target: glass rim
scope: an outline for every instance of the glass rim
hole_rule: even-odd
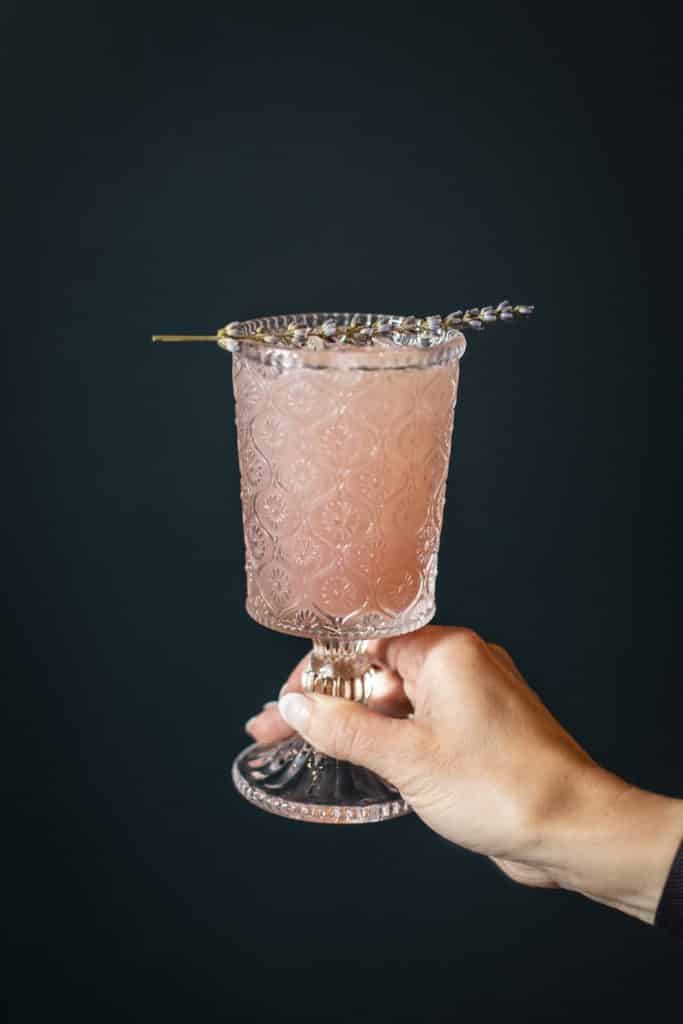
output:
[[[414,319],[393,314],[338,312],[314,312],[285,314],[252,319],[232,325],[231,336],[218,337],[218,345],[226,350],[259,363],[283,369],[295,368],[320,369],[368,370],[420,368],[454,362],[460,359],[466,350],[467,343],[464,334],[455,328],[446,326],[426,337],[421,343],[415,344]],[[352,323],[370,327],[378,320],[389,321],[393,344],[379,348],[368,345],[341,344],[323,349],[316,349],[272,344],[252,336],[286,328],[292,324],[308,327],[315,327],[332,318],[343,327]],[[402,323],[410,319],[414,330],[401,332]]]

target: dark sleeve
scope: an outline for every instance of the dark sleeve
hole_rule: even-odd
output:
[[[683,842],[682,842],[674,859],[657,908],[654,925],[667,931],[672,935],[683,938]]]

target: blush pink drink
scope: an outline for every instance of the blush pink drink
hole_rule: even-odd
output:
[[[434,615],[434,592],[459,369],[457,358],[439,365],[417,365],[371,369],[345,368],[342,360],[323,369],[307,365],[277,370],[243,354],[234,355],[234,383],[246,550],[247,608],[253,618],[272,629],[307,636],[356,639],[404,633],[424,625]]]

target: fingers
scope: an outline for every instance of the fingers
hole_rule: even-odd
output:
[[[404,718],[413,712],[413,706],[406,693],[401,677],[396,673],[382,666],[378,666],[375,670],[373,677],[371,694],[367,704],[370,709],[384,715],[396,718]]]
[[[379,714],[361,704],[327,696],[289,693],[282,698],[279,705],[283,718],[318,750],[330,756],[369,768],[400,789],[416,775],[417,766],[423,759],[425,741],[421,730],[413,721],[396,719]]]
[[[405,716],[412,711],[412,706],[405,693],[401,679],[398,674],[389,670],[383,665],[379,664],[375,667],[369,704],[374,710],[397,717]],[[302,676],[308,664],[308,654],[297,665],[281,688],[279,693],[280,697],[290,692],[302,692]]]
[[[245,726],[245,730],[256,742],[266,744],[275,743],[286,738],[292,734],[292,729],[282,718],[278,709],[277,702],[269,702],[260,713],[248,720]]]
[[[370,642],[367,651],[381,664],[376,672],[368,708],[391,718],[403,718],[411,714],[416,702],[416,684],[428,655],[437,648],[448,662],[457,660],[458,652],[464,645],[486,651],[501,668],[519,674],[512,658],[504,648],[496,644],[486,644],[469,631],[455,627],[428,626],[414,633]],[[249,720],[245,730],[260,743],[276,742],[291,735],[292,729],[283,719],[276,706],[266,705],[261,713]],[[308,654],[296,666],[280,691],[280,697],[302,691],[302,675],[308,663]]]
[[[388,716],[398,718],[406,717],[413,712],[413,706],[407,697],[401,681],[397,674],[380,666],[374,673],[372,692],[368,705],[373,710]],[[264,710],[246,722],[245,729],[258,743],[274,743],[291,735],[292,729],[280,716],[276,702],[272,701],[264,705]],[[280,691],[280,696],[293,692],[302,692],[301,677],[305,662],[305,658],[292,673]]]
[[[470,630],[459,627],[448,627],[429,626],[410,634],[373,641],[368,644],[368,649],[372,656],[399,675],[403,682],[406,692],[414,704],[415,683],[421,672],[427,657],[437,646],[446,645],[460,637],[478,639],[480,648],[483,642]],[[501,667],[519,673],[514,661],[506,649],[497,644],[487,644],[488,651]]]
[[[447,627],[428,626],[415,632],[406,635],[387,638],[369,642],[368,649],[370,654],[397,674],[402,680],[406,693],[414,705],[415,684],[427,656],[437,643],[445,639],[453,630]]]
[[[276,701],[271,701],[265,704],[262,711],[248,720],[245,725],[245,730],[257,743],[274,743],[291,735],[293,730],[281,717],[278,710]],[[305,655],[294,668],[280,690],[280,695],[291,692],[302,691],[302,675],[308,661],[308,655]]]
[[[376,672],[369,704],[373,710],[392,717],[403,717],[412,713],[415,703],[415,683],[426,657],[433,648],[458,632],[458,628],[448,627],[428,626],[411,634],[369,642],[367,651],[381,666]],[[284,731],[277,718],[267,709],[247,722],[247,731],[261,742],[268,742],[290,734],[291,730]],[[302,675],[308,663],[308,654],[299,661],[280,691],[280,696],[302,690]]]

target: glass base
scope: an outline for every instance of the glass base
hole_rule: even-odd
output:
[[[242,796],[265,811],[295,820],[332,824],[359,824],[384,821],[410,813],[410,808],[398,791],[369,770],[322,755],[299,735],[273,744],[252,744],[235,759],[232,770],[234,784]]]

